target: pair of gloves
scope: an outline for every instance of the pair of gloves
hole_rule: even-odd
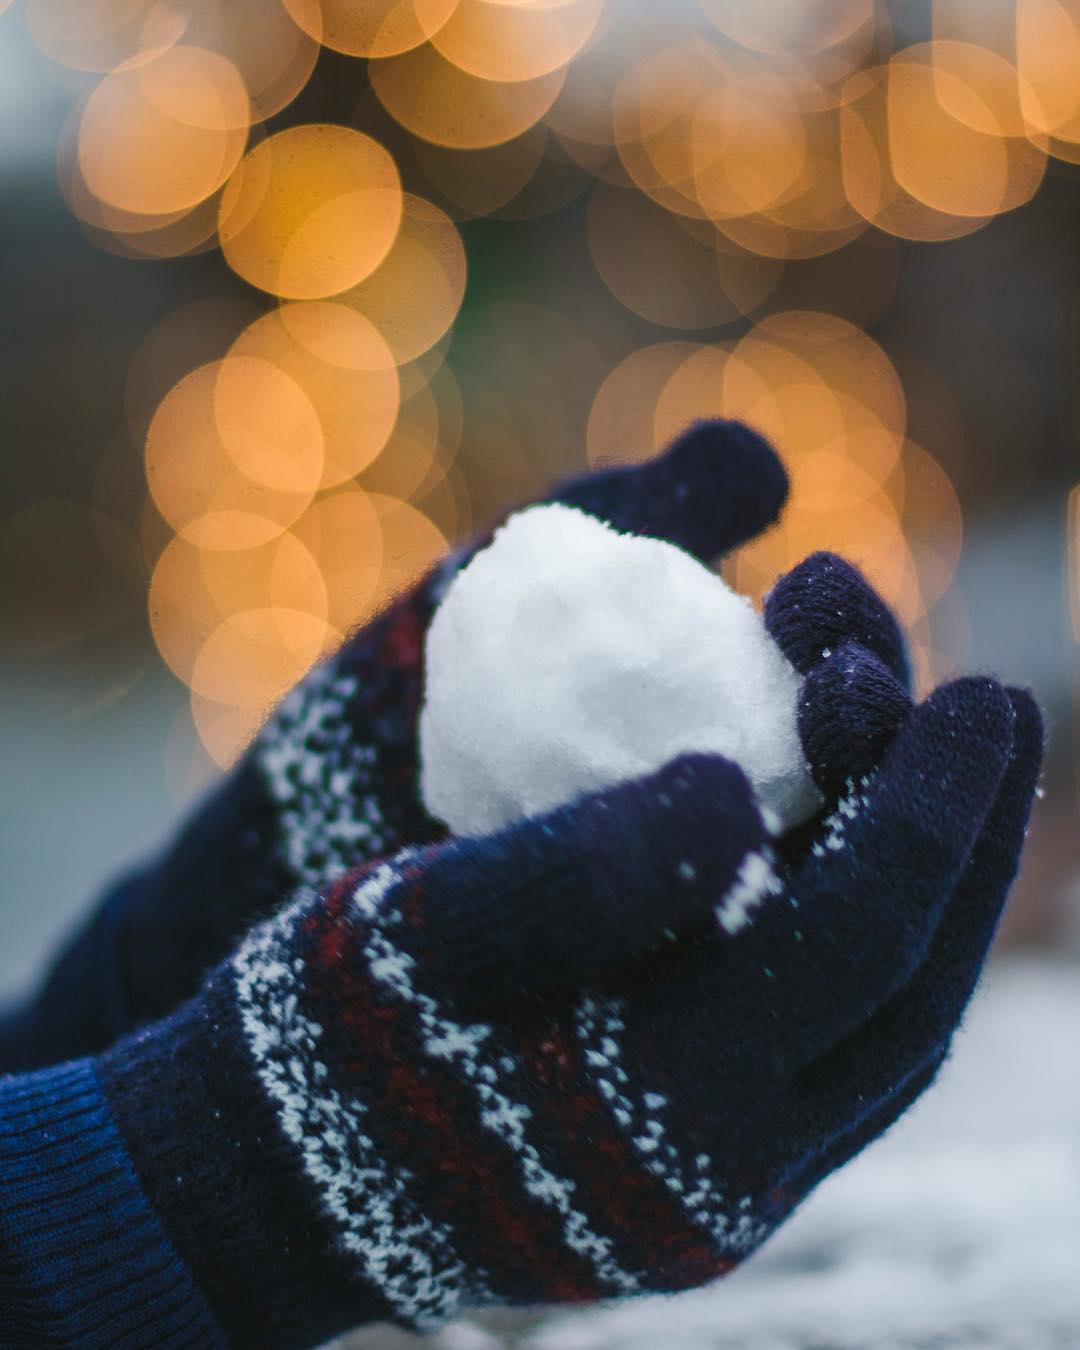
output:
[[[0,1022],[0,1071],[23,1070],[0,1087],[0,1317],[18,1344],[305,1347],[380,1318],[424,1329],[479,1306],[587,1301],[692,1287],[725,1273],[751,1253],[823,1178],[887,1128],[933,1080],[975,985],[1019,860],[1044,744],[1031,696],[986,678],[963,678],[913,705],[901,633],[891,613],[852,566],[820,553],[780,580],[765,604],[768,630],[803,677],[798,717],[805,753],[828,805],[816,821],[776,840],[741,769],[718,755],[685,755],[646,779],[622,784],[480,839],[449,839],[419,801],[416,733],[425,628],[460,557],[450,560],[353,638],[283,702],[248,753],[160,858],[117,886],[62,955],[38,997]],[[654,462],[600,472],[563,486],[555,498],[711,561],[775,520],[788,486],[772,449],[738,423],[698,423]],[[56,1340],[32,1339],[44,1318]]]

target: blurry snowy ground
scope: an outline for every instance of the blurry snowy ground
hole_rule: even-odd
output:
[[[1080,969],[1073,963],[1011,958],[993,967],[940,1081],[891,1133],[827,1182],[762,1253],[729,1279],[701,1292],[581,1313],[524,1318],[505,1331],[460,1324],[423,1341],[378,1327],[342,1342],[338,1350],[590,1350],[1023,1350],[1074,1350],[1080,1346]]]

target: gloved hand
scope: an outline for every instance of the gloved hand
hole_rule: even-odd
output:
[[[0,1264],[16,1294],[6,1321],[18,1344],[23,1309],[47,1309],[59,1343],[86,1346],[147,1343],[171,1345],[309,1346],[368,1320],[427,1327],[478,1305],[580,1301],[693,1286],[725,1272],[754,1250],[820,1180],[888,1126],[933,1078],[972,990],[1018,861],[1042,752],[1040,717],[1029,697],[985,679],[960,680],[911,707],[894,623],[852,568],[821,554],[784,579],[766,606],[773,632],[806,673],[801,718],[820,784],[843,783],[842,796],[820,822],[772,841],[741,769],[717,756],[684,756],[648,779],[617,786],[486,838],[409,847],[308,893],[250,936],[189,1004],[95,1059],[0,1083],[0,1176],[17,1202],[0,1210]]]
[[[406,844],[430,842],[441,834],[418,800],[417,731],[424,633],[439,596],[467,552],[450,559],[348,641],[334,658],[308,676],[276,711],[251,748],[179,832],[163,855],[113,886],[53,966],[45,986],[28,1004],[0,1019],[0,1072],[38,1066],[103,1048],[131,1028],[167,1012],[196,990],[204,973],[225,956],[254,920],[272,915],[297,885],[320,885],[357,864],[395,851]],[[709,560],[749,539],[776,519],[787,493],[787,478],[774,452],[759,436],[736,423],[710,422],[691,427],[662,457],[643,464],[600,471],[563,485],[552,497],[595,514],[624,530],[668,539]]]
[[[259,927],[183,1013],[111,1050],[95,1067],[141,1184],[231,1345],[310,1344],[368,1319],[427,1327],[475,1306],[598,1299],[694,1286],[728,1271],[756,1248],[821,1179],[888,1127],[934,1077],[975,983],[1018,860],[1043,748],[1039,716],[1029,696],[977,677],[945,686],[902,717],[878,770],[868,768],[823,821],[778,856],[741,770],[719,757],[684,756],[647,780],[623,784],[487,838],[412,848],[348,874]]]

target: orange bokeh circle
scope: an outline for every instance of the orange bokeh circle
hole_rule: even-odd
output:
[[[478,149],[494,146],[518,137],[540,120],[553,104],[565,80],[564,66],[529,81],[495,82],[477,77],[457,67],[428,45],[384,61],[372,62],[369,73],[373,89],[385,108],[402,126],[420,138],[449,148]]]
[[[346,55],[365,58],[386,58],[411,50],[432,38],[454,13],[460,0],[314,0],[284,0],[284,4],[296,23],[322,45]]]
[[[534,79],[565,67],[592,36],[602,12],[603,0],[460,0],[447,22],[431,38],[431,43],[450,64],[468,74],[487,81],[516,82]]]
[[[171,47],[147,62],[114,71],[98,84],[84,106],[77,141],[78,164],[87,189],[104,203],[135,214],[160,215],[187,211],[219,189],[240,160],[247,138],[251,113],[245,85],[235,65],[217,53],[197,48]]]
[[[268,542],[296,520],[311,500],[318,482],[309,476],[305,485],[272,486],[244,472],[235,458],[236,445],[226,446],[218,420],[218,388],[223,362],[213,362],[197,368],[174,385],[155,412],[148,431],[145,452],[146,476],[155,505],[172,528],[203,548],[232,550],[252,547]],[[269,383],[282,374],[266,363],[259,375]],[[290,384],[282,399],[297,408],[297,394]],[[310,422],[302,418],[298,423],[302,436],[310,434]],[[311,463],[309,452],[301,455],[301,462]]]
[[[447,332],[456,318],[464,297],[467,271],[464,246],[457,228],[444,212],[424,199],[406,193],[401,226],[393,247],[374,272],[358,285],[336,297],[337,302],[355,309],[378,328],[398,364],[409,362],[430,349]]]
[[[287,299],[322,299],[350,288],[372,272],[387,255],[397,234],[402,215],[402,192],[396,164],[386,149],[370,137],[345,127],[327,124],[306,124],[274,134],[248,155],[232,177],[222,199],[219,226],[222,250],[231,267],[244,279],[263,290]]]
[[[324,454],[319,488],[326,489],[342,483],[359,472],[381,452],[395,424],[400,403],[400,383],[393,353],[375,326],[358,311],[335,301],[290,303],[258,319],[241,333],[230,349],[230,356],[257,358],[286,374],[306,394],[321,425]]]

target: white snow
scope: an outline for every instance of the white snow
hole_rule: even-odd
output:
[[[716,752],[740,763],[764,804],[786,828],[813,815],[821,800],[806,767],[795,720],[799,677],[770,637],[754,607],[694,558],[667,542],[620,533],[589,515],[561,505],[545,505],[517,513],[450,583],[427,636],[425,702],[420,722],[423,796],[428,809],[460,835],[478,835],[620,781],[648,774],[684,751]]]
[[[348,1350],[691,1350],[1069,1350],[1080,1345],[1080,969],[1073,965],[1013,958],[993,967],[941,1079],[889,1134],[824,1183],[798,1214],[740,1272],[708,1288],[672,1299],[655,1298],[581,1312],[507,1316],[458,1324],[423,1341],[375,1327],[348,1340]]]

